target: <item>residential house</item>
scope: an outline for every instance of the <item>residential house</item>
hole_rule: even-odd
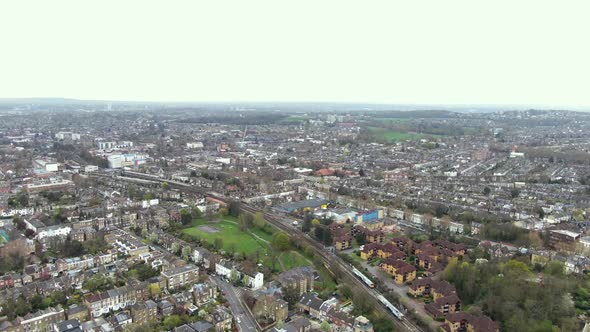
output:
[[[395,243],[391,242],[384,245],[380,246],[377,247],[377,256],[382,259],[393,258],[391,259],[400,260],[405,259],[406,255]]]
[[[464,312],[458,312],[460,313],[448,314],[445,318],[445,325],[442,326],[442,329],[447,332],[499,332],[499,324],[495,322],[486,316],[475,316],[471,314]]]
[[[333,329],[339,331],[345,330],[348,331],[352,330],[354,326],[355,320],[354,316],[353,316],[347,312],[339,310],[334,307],[327,311],[327,319],[331,322],[331,326],[333,326]]]
[[[68,310],[66,311],[66,315],[68,320],[77,320],[82,322],[87,320],[88,318],[88,309],[84,306],[74,304],[69,306]]]
[[[577,249],[579,241],[581,237],[581,233],[574,232],[566,230],[550,230],[549,235],[549,247],[559,251],[573,252]]]
[[[146,283],[141,283],[137,285],[130,285],[112,289],[102,293],[92,294],[86,297],[85,303],[93,318],[97,317],[110,312],[120,310],[134,304],[139,300],[140,301],[147,299]]]
[[[360,255],[361,259],[366,260],[367,260],[371,258],[376,255],[379,248],[381,248],[381,244],[375,243],[371,243],[369,244],[365,244],[362,249],[360,253]]]
[[[421,253],[415,256],[415,265],[427,271],[431,274],[434,273],[441,271],[443,269],[443,265],[442,265],[437,261],[438,257],[437,255],[432,256],[434,255],[427,253]]]
[[[256,270],[256,266],[246,266],[242,265],[240,269],[240,275],[241,279],[245,286],[251,288],[252,290],[256,290],[262,287],[264,283],[264,274]]]
[[[158,306],[153,300],[149,300],[144,302],[139,302],[131,306],[130,309],[131,316],[134,322],[146,322],[158,319]]]
[[[310,265],[305,267],[299,267],[286,271],[282,273],[277,277],[277,281],[281,284],[282,287],[293,287],[297,289],[300,296],[308,292],[313,291],[314,283],[314,270]]]
[[[157,303],[158,313],[163,316],[172,314],[174,310],[174,304],[171,302],[165,299]]]
[[[315,294],[311,293],[305,293],[301,298],[297,305],[300,311],[314,318],[320,318],[320,308],[324,302],[318,298]]]
[[[205,269],[209,269],[214,268],[215,264],[215,256],[208,250],[204,248],[200,247],[194,249],[192,256],[192,260],[197,264],[201,264]]]
[[[220,306],[215,309],[215,311],[209,315],[209,322],[215,326],[215,331],[219,332],[223,332],[231,329],[233,324],[233,316],[229,310],[230,309]]]
[[[210,302],[214,300],[218,295],[218,288],[214,283],[210,282],[207,282],[194,285],[192,289],[193,301],[198,307],[202,305]]]
[[[54,324],[54,328],[53,331],[58,332],[82,332],[82,330],[80,326],[79,320],[75,319],[69,319],[60,322],[56,324]]]
[[[433,303],[425,305],[425,309],[427,313],[435,319],[447,316],[445,315],[455,313],[461,311],[461,302],[459,298],[456,294],[452,294],[447,296],[436,299]]]
[[[311,323],[306,317],[296,316],[288,322],[284,324],[282,328],[276,328],[276,327],[271,330],[273,332],[311,332]]]
[[[207,332],[214,331],[214,326],[210,323],[206,321],[199,321],[189,325],[195,332]]]
[[[385,236],[383,232],[379,229],[375,230],[371,230],[362,226],[357,226],[353,228],[353,235],[355,235],[361,233],[365,235],[366,242],[369,243],[381,243],[385,240]]]
[[[227,280],[229,280],[232,278],[232,274],[234,274],[235,278],[239,278],[239,273],[235,265],[232,261],[224,259],[221,260],[215,264],[215,270],[216,274],[223,277]]]
[[[351,235],[349,234],[344,234],[342,235],[334,238],[334,245],[337,251],[338,250],[343,250],[351,248],[353,239]]]
[[[125,330],[125,326],[130,325],[133,321],[130,315],[126,312],[121,312],[112,316],[111,321],[112,325],[114,326],[116,330]]]
[[[185,291],[172,294],[168,299],[174,304],[177,309],[182,308],[187,315],[192,315],[198,311],[198,307],[194,305],[192,291]]]
[[[280,298],[270,295],[263,294],[255,297],[254,302],[251,308],[253,314],[257,321],[267,323],[280,321],[284,321],[288,316],[288,303],[284,300]]]
[[[187,264],[187,265],[160,272],[164,279],[165,285],[168,290],[176,289],[183,286],[192,284],[196,282],[199,274],[198,271],[198,267],[191,264]]]
[[[442,280],[434,280],[430,278],[422,278],[424,279],[414,280],[410,287],[408,292],[414,297],[423,296],[427,296],[431,295],[434,300],[452,295],[456,293],[455,287],[446,281]]]
[[[53,331],[53,325],[66,319],[64,309],[59,305],[56,307],[51,307],[44,310],[40,310],[33,313],[26,314],[24,317],[17,317],[13,323],[12,323],[16,331],[33,332],[48,332]]]
[[[374,331],[373,326],[369,319],[363,316],[357,316],[354,321],[353,332],[372,332]]]
[[[450,222],[449,225],[449,229],[450,233],[455,234],[463,234],[464,232],[464,225],[460,223],[454,222]]]
[[[466,245],[461,243],[455,243],[445,240],[440,239],[433,241],[434,242],[432,243],[441,249],[450,250],[453,254],[457,256],[461,256],[465,255],[466,247]]]

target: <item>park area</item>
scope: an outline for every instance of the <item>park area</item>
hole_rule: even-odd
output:
[[[376,127],[369,127],[371,134],[375,137],[380,140],[391,142],[406,140],[417,140],[425,137],[426,136],[421,134],[415,133],[410,133],[397,131],[384,128]]]
[[[185,228],[182,232],[189,235],[194,236],[213,245],[214,245],[217,238],[221,240],[223,250],[230,252],[242,253],[250,254],[254,253],[258,250],[265,253],[270,249],[270,242],[273,236],[259,230],[250,230],[247,232],[242,232],[239,228],[237,218],[230,216],[224,216],[223,219],[215,220],[211,221],[199,218],[193,221],[191,227]]]
[[[212,245],[222,248],[225,252],[251,255],[257,253],[265,266],[272,267],[271,257],[273,234],[257,227],[251,227],[245,231],[240,230],[239,224],[237,218],[230,216],[224,216],[216,220],[208,220],[201,218],[194,220],[190,227],[183,229],[182,232],[188,235],[195,237]],[[312,261],[295,250],[287,250],[279,253],[275,267],[280,271],[284,271],[295,267],[313,265]]]

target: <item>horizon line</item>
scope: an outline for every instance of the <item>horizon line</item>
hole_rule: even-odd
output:
[[[419,103],[411,102],[407,103],[401,102],[382,102],[360,101],[339,101],[317,100],[239,100],[235,101],[223,100],[146,100],[120,99],[94,99],[63,97],[0,97],[0,103],[15,102],[22,102],[38,100],[71,101],[81,102],[124,103],[164,104],[168,103],[189,104],[292,104],[340,104],[344,105],[349,104],[384,106],[394,106],[417,107],[431,106],[444,107],[510,107],[551,110],[566,110],[570,108],[590,110],[590,105],[566,105],[546,104],[524,103]]]

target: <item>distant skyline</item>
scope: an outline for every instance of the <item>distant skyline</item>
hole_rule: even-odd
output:
[[[572,109],[589,108],[590,46],[588,41],[590,3],[586,0],[560,2],[543,0],[497,1],[458,0],[454,1],[354,1],[350,0],[298,1],[255,0],[245,1],[113,1],[43,1],[7,0],[0,2],[0,34],[3,48],[0,58],[0,98],[56,97],[95,100],[198,102],[324,102],[437,105],[531,105]]]

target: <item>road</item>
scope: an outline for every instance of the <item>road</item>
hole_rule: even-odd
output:
[[[306,236],[300,229],[293,227],[288,223],[283,222],[284,217],[274,213],[270,213],[251,206],[242,202],[241,209],[247,212],[252,213],[263,212],[266,221],[275,227],[290,234],[292,238],[300,241],[300,243],[309,245],[315,252],[315,254],[323,260],[325,266],[334,273],[338,273],[339,278],[347,282],[357,290],[366,294],[373,303],[375,309],[382,313],[390,317],[392,321],[400,331],[421,332],[424,330],[417,326],[405,316],[398,320],[376,297],[380,294],[362,282],[353,274],[349,265],[336,255],[327,251],[323,246],[314,240]],[[225,291],[230,298],[230,305],[235,316],[241,320],[240,329],[243,331],[256,331],[256,326],[245,312],[241,302],[230,285],[224,285],[222,281],[221,287],[225,287]],[[203,189],[189,185],[172,181],[167,181],[171,187],[192,192],[197,192],[203,194]],[[158,181],[156,177],[133,172],[127,172],[122,174],[127,176],[138,177]],[[204,193],[210,197],[224,202],[228,202],[228,198],[214,193]]]
[[[272,213],[265,212],[246,204],[242,203],[241,208],[249,213],[264,212],[264,216],[267,222],[268,222],[277,228],[290,234],[292,238],[301,241],[300,243],[305,243],[313,248],[316,255],[324,260],[324,265],[330,270],[339,275],[339,279],[345,280],[358,290],[363,292],[368,295],[373,302],[375,309],[389,316],[400,331],[422,332],[423,330],[412,322],[406,317],[402,317],[402,319],[398,319],[378,301],[377,296],[380,295],[376,290],[370,288],[357,278],[352,272],[350,266],[339,257],[332,253],[327,251],[323,246],[314,240],[308,237],[298,228],[292,227],[291,223],[284,223],[285,217]],[[222,200],[219,196],[214,198]]]
[[[230,284],[224,281],[218,276],[211,276],[210,278],[216,283],[218,287],[222,292],[224,296],[228,301],[230,305],[230,308],[238,326],[240,331],[247,332],[254,332],[258,331],[256,323],[242,303],[239,296],[236,292],[236,289]]]

